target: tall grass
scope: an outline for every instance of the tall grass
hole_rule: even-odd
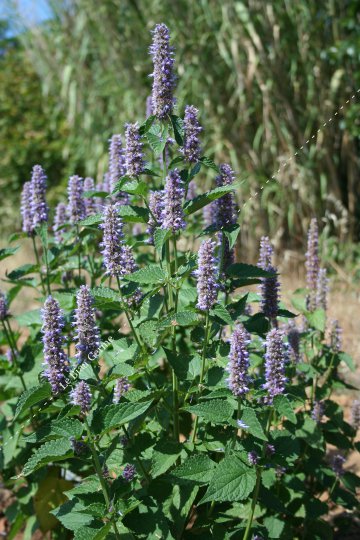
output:
[[[247,225],[268,230],[280,240],[286,240],[290,233],[295,240],[302,239],[310,217],[315,214],[322,216],[332,230],[346,227],[353,239],[359,236],[359,224],[355,221],[360,209],[359,166],[359,103],[353,99],[339,114],[335,114],[360,86],[359,47],[360,24],[356,1],[284,1],[184,0],[102,0],[51,1],[53,19],[23,34],[29,54],[42,80],[45,94],[58,96],[57,106],[66,113],[71,135],[63,143],[65,153],[81,173],[102,175],[107,166],[105,141],[111,133],[122,130],[124,122],[141,115],[144,99],[150,91],[150,58],[146,61],[140,53],[148,44],[148,31],[156,22],[165,21],[171,29],[177,48],[177,68],[180,75],[178,109],[181,114],[186,103],[202,106],[205,141],[213,152],[232,162],[239,175],[248,179],[239,197],[244,201],[262,185],[260,196],[247,204],[242,214],[245,236]],[[265,182],[291,157],[289,164],[276,175],[276,181]],[[294,158],[294,154],[309,138],[311,142]],[[260,197],[261,212],[257,211]]]

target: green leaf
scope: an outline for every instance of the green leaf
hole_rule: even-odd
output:
[[[2,260],[12,255],[18,251],[19,247],[18,245],[17,247],[11,248],[6,248],[0,249],[0,260]]]
[[[29,264],[25,264],[10,272],[7,276],[8,279],[12,280],[16,280],[23,277],[23,276],[27,275],[36,271],[37,267],[37,265]]]
[[[348,354],[344,352],[339,352],[338,355],[341,361],[345,362],[346,364],[353,373],[356,369],[355,365],[351,356]]]
[[[224,306],[220,304],[216,304],[214,308],[210,311],[210,315],[213,317],[220,319],[221,324],[225,323],[226,324],[230,324],[230,326],[233,322],[232,318],[229,313],[225,306]]]
[[[189,380],[193,381],[196,377],[200,375],[201,367],[201,358],[198,354],[191,355],[180,353],[178,354],[174,352],[164,348],[168,361],[175,373],[179,380]]]
[[[101,213],[97,213],[88,217],[83,220],[81,220],[78,224],[79,227],[95,225],[102,223],[103,219],[104,219],[102,214]]]
[[[94,528],[94,524],[90,527],[82,526],[75,531],[74,540],[103,540],[111,537],[109,535],[112,529],[112,525],[110,521],[108,523],[100,528]]]
[[[268,440],[254,410],[248,407],[244,407],[242,410],[241,419],[248,427],[246,431],[255,437],[260,439],[266,441]]]
[[[51,387],[49,383],[44,383],[44,384],[30,388],[21,394],[18,401],[16,409],[15,418],[19,416],[23,412],[27,410],[36,404],[42,401],[48,399],[52,395],[51,391]]]
[[[273,277],[275,274],[264,270],[256,266],[251,265],[243,263],[236,263],[231,265],[227,268],[226,273],[228,276],[233,277],[245,279],[254,278],[269,277]]]
[[[233,225],[224,229],[223,230],[224,234],[228,240],[230,250],[235,244],[237,239],[240,232],[240,225],[238,224],[233,224]]]
[[[145,208],[137,206],[129,205],[121,205],[118,212],[119,216],[123,219],[124,222],[135,223],[148,223],[149,217],[149,211]]]
[[[139,270],[125,276],[124,275],[124,279],[141,284],[160,284],[166,282],[166,275],[163,269],[158,265],[149,265]]]
[[[40,309],[36,309],[36,310],[29,311],[15,317],[15,318],[20,326],[41,326],[42,324],[41,314]]]
[[[120,181],[116,183],[114,190],[113,189],[112,194],[118,193],[119,191],[128,193],[130,194],[143,196],[147,194],[148,188],[146,183],[133,178],[123,177]]]
[[[164,327],[179,326],[191,326],[195,325],[199,323],[199,317],[196,312],[188,311],[180,312],[173,315],[170,315],[163,320],[159,322],[159,327],[166,328]]]
[[[199,195],[190,201],[186,202],[184,206],[184,211],[185,215],[189,215],[204,207],[211,203],[211,202],[220,198],[224,195],[233,191],[237,189],[240,184],[234,183],[235,184],[218,187],[204,194]]]
[[[168,130],[166,124],[162,131],[160,136],[156,133],[159,133],[159,126],[156,126],[157,129],[150,129],[146,134],[146,138],[155,155],[161,155],[165,148],[167,142],[168,134]]]
[[[49,441],[42,445],[30,458],[25,465],[21,474],[21,476],[26,476],[46,465],[51,462],[64,460],[73,455],[69,439],[63,439],[58,439]]]
[[[176,166],[184,161],[184,157],[182,156],[178,156],[172,160],[169,165],[168,168],[170,170],[176,167]]]
[[[290,422],[296,425],[297,423],[297,418],[294,412],[290,402],[288,398],[283,395],[279,395],[274,397],[274,404],[275,408],[277,411],[281,416],[285,416]]]
[[[67,418],[60,418],[62,419],[54,420],[50,423],[43,425],[25,439],[27,443],[37,443],[54,438],[64,437],[68,438],[70,437],[74,437],[78,439],[82,434],[83,430],[83,426],[81,422],[77,419]]]
[[[183,124],[183,120],[179,117],[175,115],[171,115],[170,117],[174,133],[174,136],[176,141],[179,146],[183,146],[184,129]]]
[[[93,520],[93,516],[90,515],[83,512],[85,506],[79,501],[74,499],[66,502],[51,512],[62,524],[66,528],[72,531],[76,531],[79,529],[85,528],[85,526],[90,524]]]
[[[116,405],[109,405],[100,410],[93,418],[92,426],[96,431],[98,433],[105,433],[116,427],[119,427],[144,414],[149,408],[153,400],[148,401],[137,403],[123,403]]]
[[[230,456],[223,459],[216,468],[213,476],[207,491],[199,504],[212,501],[227,502],[240,501],[246,499],[253,490],[256,482],[256,473],[254,468],[249,468],[235,456]]]
[[[200,158],[200,161],[204,166],[213,170],[217,173],[221,172],[219,170],[219,169],[211,158],[204,156]]]
[[[154,235],[154,243],[156,251],[161,258],[163,247],[166,241],[171,235],[171,231],[166,229],[163,229],[159,227],[157,227],[154,232],[153,237]]]
[[[44,251],[47,251],[48,247],[48,225],[47,223],[43,223],[38,227],[37,226],[36,231],[39,235]]]
[[[325,332],[326,320],[326,315],[325,310],[321,309],[317,309],[316,311],[309,313],[309,312],[304,314],[309,323],[311,327],[321,332]]]
[[[216,463],[210,459],[206,454],[199,454],[189,457],[186,461],[176,468],[170,473],[170,477],[175,483],[182,484],[192,483],[202,485],[209,483],[213,475]]]
[[[141,135],[145,135],[149,130],[152,126],[156,118],[156,116],[151,114],[139,128],[139,134]]]
[[[120,307],[121,299],[119,293],[118,293],[107,287],[95,287],[91,291],[96,303],[96,307],[104,309],[104,308],[111,309],[119,309]]]
[[[151,475],[153,479],[165,473],[176,461],[182,450],[182,445],[176,441],[170,440],[161,440],[154,446],[154,452],[152,458],[152,462]]]
[[[223,424],[227,422],[231,419],[233,412],[233,408],[230,403],[224,400],[219,400],[215,399],[213,400],[199,403],[195,405],[185,407],[184,410],[185,410],[202,418],[207,422],[211,422],[219,424]]]
[[[268,537],[271,539],[276,539],[280,538],[280,537],[285,525],[284,520],[281,520],[273,516],[271,516],[264,519],[264,524],[268,532]]]

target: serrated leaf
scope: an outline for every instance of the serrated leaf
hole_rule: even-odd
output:
[[[157,253],[161,256],[163,247],[166,241],[171,235],[171,231],[166,229],[163,229],[159,227],[158,226],[155,230],[153,235],[154,239],[154,245]]]
[[[221,172],[219,170],[219,169],[211,158],[204,156],[200,158],[200,162],[205,166],[208,168],[210,168],[216,172],[217,173]]]
[[[280,538],[280,537],[285,525],[284,520],[281,520],[273,516],[271,516],[264,519],[264,524],[267,530],[269,539],[276,539]]]
[[[254,410],[248,407],[244,407],[242,410],[241,419],[249,428],[245,430],[255,437],[260,439],[266,441],[268,440]]]
[[[279,395],[275,397],[273,402],[274,406],[277,411],[281,416],[285,416],[290,422],[296,425],[297,423],[297,419],[290,402],[288,398],[283,395]]]
[[[7,278],[11,280],[15,280],[19,279],[24,276],[34,272],[37,268],[37,265],[31,264],[25,264],[15,269],[8,274],[7,273]]]
[[[202,485],[209,483],[213,475],[216,463],[210,459],[206,454],[198,454],[190,457],[182,464],[174,469],[170,474],[170,478],[174,479],[176,483],[183,484],[192,483]]]
[[[17,246],[13,248],[4,248],[0,249],[0,260],[2,260],[12,255],[18,251],[19,247],[20,246]]]
[[[58,439],[49,441],[42,445],[30,458],[25,465],[21,475],[26,476],[51,462],[64,460],[71,456],[73,453],[69,439]]]
[[[146,138],[151,148],[155,154],[156,155],[161,155],[164,150],[165,147],[167,142],[167,135],[168,133],[167,126],[165,126],[160,136],[155,133],[150,129],[146,134]]]
[[[41,314],[40,309],[36,309],[36,310],[29,311],[15,317],[15,318],[20,326],[41,326],[42,324]]]
[[[173,159],[170,163],[168,167],[169,170],[173,169],[177,165],[183,162],[184,161],[184,157],[182,156],[177,156],[177,157]]]
[[[16,418],[23,412],[27,410],[36,404],[42,401],[48,399],[52,395],[50,383],[46,383],[30,388],[21,394],[18,401],[16,409],[15,418]]]
[[[214,308],[210,311],[210,315],[213,317],[220,319],[222,323],[229,324],[231,325],[233,322],[232,318],[229,313],[226,307],[220,304],[216,304]]]
[[[309,313],[310,312],[305,313],[305,316],[311,327],[319,331],[323,332],[325,331],[326,321],[326,315],[325,310],[321,309],[317,309],[316,311]]]
[[[219,424],[223,424],[227,422],[231,419],[233,412],[233,408],[230,403],[224,400],[219,400],[215,399],[213,400],[199,403],[195,405],[185,407],[184,410],[185,410],[202,418],[207,422],[211,422]]]
[[[238,236],[240,232],[240,225],[238,224],[233,224],[233,225],[222,230],[225,236],[228,240],[229,248],[233,248],[237,240]]]
[[[228,276],[233,277],[245,279],[251,278],[272,277],[276,274],[264,270],[256,266],[243,263],[236,263],[231,265],[227,268],[226,273]]]
[[[74,499],[66,502],[57,508],[50,512],[62,523],[62,525],[66,528],[72,531],[75,531],[88,525],[93,521],[93,517],[83,512],[85,506],[79,501]]]
[[[152,400],[138,403],[123,403],[116,405],[109,405],[100,410],[93,418],[92,426],[97,433],[105,433],[117,427],[119,427],[144,414],[149,408],[151,406]]]
[[[211,202],[220,198],[226,194],[231,192],[237,189],[240,184],[234,183],[235,184],[218,187],[204,194],[199,195],[190,201],[186,202],[184,206],[184,211],[185,215],[189,215],[204,207],[211,203]]]
[[[77,419],[67,418],[61,418],[63,419],[54,420],[50,423],[41,426],[32,434],[26,437],[26,443],[35,443],[42,442],[47,439],[63,437],[67,438],[74,437],[78,439],[81,435],[83,431],[83,426],[81,422]]]
[[[176,461],[182,450],[182,445],[176,441],[168,440],[161,440],[155,445],[152,460],[151,477],[155,478],[165,473]]]
[[[149,219],[149,211],[145,208],[137,206],[129,205],[120,205],[118,212],[119,216],[123,219],[124,222],[135,223],[148,223]]]
[[[99,523],[99,528],[95,528],[93,523],[91,527],[83,526],[75,531],[74,540],[103,540],[107,538],[110,538],[109,534],[112,529],[112,525],[110,521],[106,525],[100,526]]]
[[[158,284],[166,282],[166,275],[163,269],[158,265],[149,265],[149,266],[142,268],[139,270],[125,276],[124,275],[124,279],[141,284]]]
[[[88,217],[83,220],[81,220],[78,224],[79,227],[95,225],[102,223],[103,219],[104,219],[102,214],[101,213],[97,213]]]
[[[246,499],[253,490],[256,482],[256,473],[254,468],[249,468],[235,456],[225,458],[220,462],[215,471],[207,491],[199,504],[212,501],[227,502],[240,501]]]
[[[199,323],[199,317],[197,313],[189,311],[185,311],[183,312],[179,312],[173,315],[167,317],[159,323],[159,327],[166,328],[164,327],[179,326],[191,326],[195,325]]]
[[[171,121],[174,133],[174,136],[176,141],[179,146],[183,146],[184,129],[183,124],[183,120],[179,117],[175,115],[171,115]]]
[[[164,348],[165,353],[168,361],[175,373],[177,377],[181,380],[193,380],[200,375],[201,367],[201,358],[198,354],[193,355],[189,355],[181,353],[177,354],[169,350]]]
[[[156,118],[156,116],[154,115],[150,115],[145,121],[144,123],[140,125],[139,130],[139,134],[142,135],[146,134],[152,126]]]

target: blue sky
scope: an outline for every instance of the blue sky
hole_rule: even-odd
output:
[[[22,16],[27,22],[27,24],[35,24],[42,21],[48,19],[50,12],[48,5],[47,0],[0,0],[0,17],[5,18],[9,17],[13,12],[9,6],[13,5],[17,6],[18,9]]]

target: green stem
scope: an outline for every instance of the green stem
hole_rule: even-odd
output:
[[[79,247],[78,252],[78,271],[79,279],[81,276],[81,257],[80,242],[79,231],[79,227],[80,226],[76,225],[77,235],[77,242]]]
[[[248,540],[251,531],[253,519],[257,503],[259,493],[261,478],[262,467],[261,465],[257,467],[257,471],[256,484],[254,489],[252,501],[251,505],[251,509],[245,532],[242,540]],[[269,412],[268,420],[265,434],[268,435],[270,430],[273,413],[273,408],[271,408]],[[264,442],[263,445],[261,459],[263,459],[265,455],[266,449],[266,442]]]
[[[108,487],[103,476],[101,466],[99,460],[93,441],[90,428],[86,419],[84,421],[88,436],[88,445],[90,449],[92,456],[96,473],[99,479],[101,486],[106,505],[108,512],[110,508],[110,500],[108,491]],[[120,540],[120,536],[115,522],[112,523],[116,537]]]
[[[173,396],[174,422],[174,437],[178,442],[179,438],[179,407],[178,384],[178,379],[173,369],[172,374]],[[176,238],[173,234],[173,246],[174,252],[175,270],[175,274],[177,274],[178,266],[177,249]],[[173,352],[176,353],[176,326],[172,327]],[[176,316],[177,311],[178,301],[178,291],[176,288],[174,307],[174,312]]]
[[[24,391],[26,391],[27,387],[17,361],[17,348],[14,336],[13,335],[10,324],[8,323],[9,327],[9,331],[7,328],[4,319],[2,322],[5,335],[9,345],[12,355],[13,363],[15,367],[21,381]]]
[[[42,291],[44,295],[46,294],[46,290],[43,282],[43,278],[41,270],[41,265],[40,261],[39,256],[36,245],[35,237],[36,236],[32,235],[32,239],[34,252],[37,266],[39,267],[39,274],[41,283]]]
[[[123,309],[130,327],[138,346],[143,352],[146,352],[143,345],[142,344],[133,324],[132,320],[127,310]],[[122,301],[123,299],[119,276],[116,277],[117,281],[118,288]]]
[[[209,314],[207,310],[205,318],[205,332],[203,349],[202,354],[202,361],[200,378],[199,385],[199,393],[201,393],[201,388],[203,381],[205,372],[206,354],[209,338],[210,323]],[[198,427],[198,416],[196,416],[191,441],[193,444],[196,440],[196,436]]]

